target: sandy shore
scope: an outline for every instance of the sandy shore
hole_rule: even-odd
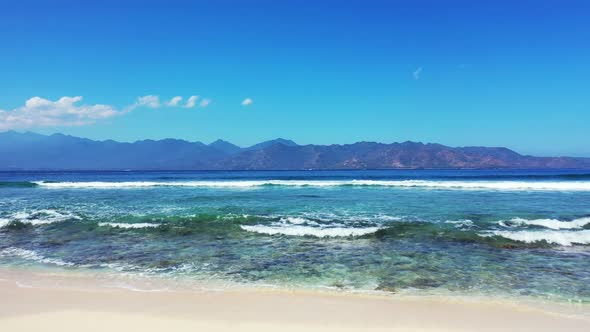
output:
[[[76,287],[25,286],[14,279],[30,278],[30,272],[0,271],[0,331],[7,331],[196,331],[360,331],[365,329],[394,331],[590,331],[590,312],[578,307],[576,316],[552,312],[527,305],[480,299],[474,300],[456,299],[359,295],[339,293],[322,293],[302,291],[273,291],[238,289],[219,291],[179,291],[141,292],[123,289],[93,287],[92,280],[84,280],[85,287],[79,287],[81,282],[78,278],[74,283]],[[60,284],[68,284],[67,279]]]

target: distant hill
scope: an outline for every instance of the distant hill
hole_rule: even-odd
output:
[[[590,158],[556,157],[538,157],[522,155],[503,147],[450,147],[438,144],[428,144],[409,142],[387,144],[371,142],[361,142],[343,145],[299,145],[292,141],[280,138],[243,148],[222,140],[218,140],[210,144],[173,139],[136,141],[132,143],[117,142],[112,140],[98,141],[60,134],[46,135],[10,131],[0,133],[0,170],[219,170],[276,170],[331,169],[454,168],[590,168]]]

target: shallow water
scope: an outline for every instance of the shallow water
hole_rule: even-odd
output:
[[[590,301],[590,172],[572,170],[550,171],[422,171],[197,172],[44,172],[0,173],[0,265],[18,267],[48,267],[74,271],[104,271],[119,274],[221,281],[294,287],[326,287],[350,290],[378,290],[396,293],[427,294],[439,293],[520,296],[581,302]]]

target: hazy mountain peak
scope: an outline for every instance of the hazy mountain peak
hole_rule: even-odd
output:
[[[268,147],[273,145],[280,144],[287,146],[298,146],[298,144],[291,140],[286,139],[282,138],[276,138],[276,139],[265,141],[251,146],[247,148],[244,149],[247,150],[256,150]]]
[[[229,142],[221,139],[217,139],[217,140],[207,145],[210,147],[212,147],[218,150],[228,154],[233,154],[238,152],[242,150],[241,149],[240,147]]]
[[[275,139],[267,142],[269,142],[278,143],[289,146],[297,146],[298,144],[291,140],[286,139],[282,138],[277,138]]]

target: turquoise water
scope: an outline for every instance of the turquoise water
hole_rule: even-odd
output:
[[[48,267],[72,271],[97,271],[118,274],[235,282],[243,284],[370,291],[375,290],[399,294],[435,294],[524,296],[581,302],[590,301],[590,173],[575,170],[545,171],[424,171],[209,172],[48,172],[0,173],[0,266],[23,267]]]

